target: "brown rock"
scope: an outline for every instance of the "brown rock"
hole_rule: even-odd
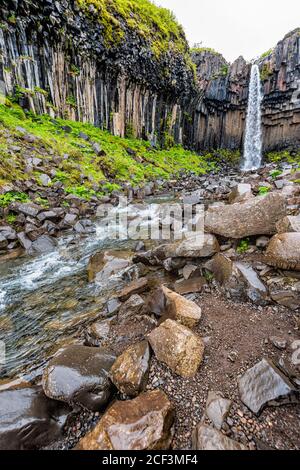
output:
[[[207,282],[205,278],[201,276],[202,277],[193,278],[185,280],[186,279],[182,280],[176,281],[175,286],[175,290],[178,294],[182,295],[192,293],[196,293],[201,292],[203,288],[207,283]]]
[[[228,199],[230,204],[240,203],[245,202],[250,199],[255,197],[254,196],[250,184],[238,184],[229,195]]]
[[[166,246],[164,252],[166,258],[202,258],[209,257],[220,251],[220,247],[218,241],[214,235],[206,234],[200,234],[196,232],[188,236],[187,236],[185,240],[172,244]]]
[[[266,254],[266,263],[281,269],[292,270],[300,271],[300,232],[296,233],[290,233],[280,234],[273,237],[270,242],[267,249]]]
[[[300,216],[287,216],[276,224],[277,231],[279,234],[282,233],[287,233],[300,232]]]
[[[110,376],[112,381],[121,393],[131,397],[134,397],[144,390],[147,382],[150,362],[150,349],[147,341],[144,341],[131,346],[127,349],[117,359],[110,372]]]
[[[167,364],[173,372],[183,377],[191,377],[195,376],[200,365],[203,359],[204,351],[204,344],[201,338],[196,335],[190,330],[172,320],[168,319],[157,328],[150,333],[148,337],[157,359]]]
[[[265,196],[254,198],[245,203],[229,205],[220,207],[210,207],[206,213],[205,220],[205,231],[229,238],[239,239],[254,235],[268,235],[276,233],[276,223],[286,215],[286,204],[285,199],[280,193],[271,193]]]
[[[182,296],[178,294],[163,286],[162,289],[164,294],[166,298],[166,312],[168,317],[177,321],[188,328],[192,328],[198,324],[201,319],[202,313],[201,308],[194,302],[186,299]]]
[[[118,297],[121,301],[125,301],[128,300],[131,295],[135,294],[139,294],[147,290],[148,288],[148,279],[146,278],[140,278],[136,280],[135,280],[128,285],[122,290],[118,296]]]
[[[97,253],[90,258],[88,265],[88,276],[89,282],[96,280],[107,280],[111,276],[118,273],[121,269],[125,269],[127,267],[131,264],[131,260],[127,252],[108,251],[106,252],[101,252]]]
[[[172,429],[174,418],[174,411],[172,406],[166,395],[160,390],[154,391],[142,394],[134,400],[128,401],[117,401],[109,408],[95,428],[80,441],[76,448],[78,450],[168,450],[172,441],[173,433]]]

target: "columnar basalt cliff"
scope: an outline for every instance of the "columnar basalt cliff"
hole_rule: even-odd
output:
[[[155,21],[148,21],[155,30],[147,29],[148,25],[139,28],[139,11],[130,14],[128,19],[123,11],[111,6],[107,9],[98,11],[94,0],[41,0],[4,0],[0,15],[0,83],[7,94],[16,96],[24,107],[38,113],[49,113],[53,116],[61,116],[92,123],[117,135],[133,135],[168,145],[176,142],[197,150],[204,150],[220,148],[241,149],[243,145],[250,70],[251,66],[241,56],[230,66],[220,54],[210,50],[200,49],[193,50],[191,56],[182,28],[171,18],[171,27],[165,23],[161,29]],[[263,125],[264,151],[300,147],[300,29],[290,33],[269,53],[258,59],[264,91],[263,110]],[[191,58],[197,67],[196,80]]]

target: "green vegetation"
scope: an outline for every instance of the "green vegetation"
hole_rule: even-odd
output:
[[[300,150],[297,152],[291,152],[287,150],[286,151],[276,152],[271,152],[266,155],[266,160],[269,162],[277,163],[278,162],[283,162],[283,161],[287,162],[291,164],[299,164],[300,166]]]
[[[0,195],[0,207],[6,207],[10,205],[11,203],[16,202],[28,202],[28,197],[25,193],[19,192],[10,191],[10,192],[5,193],[7,194]]]
[[[273,51],[273,48],[270,49],[262,54],[260,58],[261,59],[263,59],[271,55]]]
[[[6,220],[8,224],[13,225],[15,222],[17,218],[18,217],[14,214],[11,213],[7,215]]]
[[[282,175],[282,171],[280,170],[274,170],[270,172],[270,176],[274,179],[275,179],[281,175]]]
[[[259,186],[259,196],[262,196],[268,194],[270,191],[270,187],[265,186],[261,186],[260,188]]]
[[[192,48],[191,49],[191,53],[198,53],[198,54],[206,52],[211,54],[220,56],[221,54],[212,48],[206,47],[194,47]]]
[[[250,245],[250,241],[249,238],[248,238],[241,240],[237,248],[237,252],[240,254],[243,254],[248,251]]]
[[[136,187],[142,186],[146,181],[176,177],[182,172],[191,172],[201,175],[216,167],[211,153],[206,156],[200,156],[193,152],[188,151],[177,145],[167,149],[152,148],[149,142],[132,138],[120,138],[89,124],[58,119],[53,120],[49,115],[37,116],[30,113],[25,114],[23,110],[16,104],[6,100],[6,104],[0,105],[0,185],[33,177],[39,182],[39,175],[45,172],[45,168],[37,170],[30,174],[23,172],[26,165],[23,156],[23,152],[12,153],[9,149],[9,144],[1,131],[4,127],[10,131],[10,144],[16,145],[29,150],[31,155],[41,159],[46,158],[55,158],[55,162],[49,162],[49,172],[55,170],[55,174],[52,178],[52,183],[59,181],[63,183],[65,191],[88,199],[95,195],[95,185],[99,187],[100,194],[121,188],[122,183],[129,182]],[[24,141],[22,132],[15,129],[20,126],[29,134],[34,137],[34,144]],[[96,142],[102,151],[99,156],[93,146]],[[88,141],[80,137],[81,133],[86,134]],[[71,132],[64,132],[66,127],[70,128]]]
[[[76,0],[79,7],[89,15],[93,16],[97,15],[100,22],[105,28],[105,40],[107,48],[118,44],[124,36],[126,27],[133,30],[151,43],[153,53],[158,57],[163,53],[170,50],[175,52],[184,53],[188,53],[188,48],[183,29],[176,20],[174,15],[170,10],[156,6],[151,1],[147,0]],[[94,8],[94,15],[92,12]]]
[[[260,74],[262,82],[268,80],[271,75],[272,77],[272,72],[270,63],[265,63],[262,68]]]

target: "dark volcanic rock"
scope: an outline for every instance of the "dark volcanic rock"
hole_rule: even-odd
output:
[[[115,356],[108,352],[100,349],[74,345],[58,352],[56,356],[50,361],[43,374],[43,388],[46,395],[50,398],[72,404],[77,404],[93,411],[97,411],[101,410],[108,400],[111,392],[111,383],[108,376],[111,367],[115,360]]]
[[[48,398],[44,395],[41,389],[33,388],[25,388],[23,389],[0,391],[0,407],[1,411],[0,434],[0,450],[29,450],[38,449],[49,444],[61,436],[61,432],[70,409],[66,406]]]

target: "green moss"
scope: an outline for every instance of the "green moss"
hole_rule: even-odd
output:
[[[206,52],[214,55],[221,56],[221,54],[212,48],[206,47],[195,47],[191,48],[191,53],[195,53],[199,54],[204,53]]]
[[[261,70],[260,75],[262,81],[264,81],[268,80],[273,73],[271,69],[271,67],[270,63],[265,63],[267,64],[264,64]]]
[[[280,170],[274,170],[270,172],[270,176],[274,179],[275,179],[281,175],[282,173],[282,171]]]
[[[7,215],[6,218],[7,223],[13,225],[15,222],[17,218],[18,217],[14,214],[11,213]]]
[[[51,169],[55,171],[55,175],[51,180],[62,182],[66,191],[87,198],[93,196],[94,186],[98,185],[109,191],[120,188],[123,183],[130,181],[136,186],[140,186],[149,180],[174,178],[183,171],[204,174],[216,167],[211,157],[202,156],[184,149],[180,145],[175,145],[173,140],[168,142],[168,148],[153,149],[148,141],[139,140],[132,137],[133,129],[128,129],[129,137],[124,139],[113,135],[90,124],[59,119],[53,120],[49,115],[37,116],[29,113],[25,114],[19,106],[10,102],[0,105],[0,183],[14,182],[34,176],[38,181],[39,173],[28,175],[23,171],[26,165],[22,151],[12,156],[8,148],[8,143],[1,135],[1,127],[10,130],[10,134],[18,146],[23,145],[27,151],[41,159],[49,150],[49,155],[61,156],[59,164],[51,163]],[[22,139],[22,134],[16,131],[17,125],[36,138],[34,145],[25,143]],[[104,154],[98,157],[93,147],[93,143],[99,144]],[[69,126],[72,132],[66,133],[61,129],[65,126]],[[88,136],[88,141],[79,137],[81,132]],[[167,129],[171,123],[168,118]],[[133,151],[128,154],[128,147]]]
[[[287,162],[291,164],[300,164],[300,150],[298,150],[298,152],[291,154],[291,152],[287,150],[279,152],[271,152],[266,155],[266,160],[269,162],[275,163],[282,162]]]
[[[270,187],[262,186],[260,187],[259,188],[259,195],[262,196],[268,194],[270,191]]]
[[[241,240],[237,248],[237,253],[239,254],[243,254],[248,251],[250,245],[250,241],[248,237],[247,239],[245,239]]]
[[[135,31],[140,37],[144,38],[150,42],[154,55],[158,57],[163,53],[169,51],[184,53],[188,52],[188,48],[183,29],[177,22],[173,13],[168,9],[159,7],[148,0],[77,0],[79,7],[89,15],[91,15],[90,7],[92,6],[97,15],[98,19],[104,27],[105,42],[108,47],[116,45],[121,41],[125,33],[125,28],[129,28]]]
[[[260,58],[261,59],[263,59],[271,55],[273,51],[273,48],[270,49],[262,54]]]

